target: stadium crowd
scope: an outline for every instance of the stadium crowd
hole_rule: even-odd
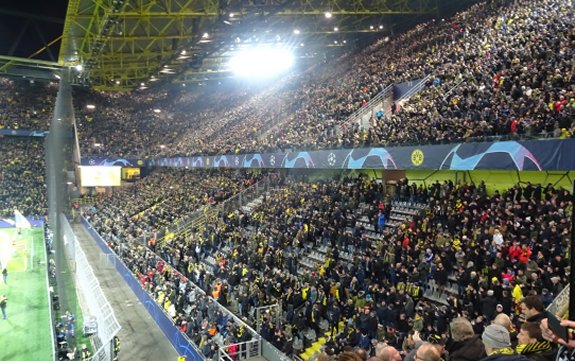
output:
[[[402,201],[416,201],[426,205],[426,211],[399,227],[381,227],[380,214],[389,215],[390,207],[383,202],[384,195],[382,186],[370,180],[358,178],[338,182],[330,181],[314,183],[289,182],[249,212],[238,211],[221,215],[221,221],[184,238],[177,237],[156,247],[156,253],[183,276],[192,281],[223,305],[260,330],[261,335],[287,354],[302,352],[326,332],[331,335],[325,346],[329,353],[338,354],[347,346],[374,352],[377,342],[385,342],[408,355],[416,330],[418,336],[445,345],[449,335],[448,323],[458,316],[471,320],[474,333],[478,334],[501,314],[507,315],[513,335],[529,315],[523,303],[524,297],[535,296],[528,306],[540,310],[552,300],[567,282],[565,252],[569,238],[568,215],[572,210],[568,192],[548,186],[532,185],[516,186],[502,193],[487,194],[483,185],[455,185],[448,181],[420,188],[405,182],[398,188],[397,197]],[[171,294],[170,303],[175,305],[174,319],[180,326],[198,321],[178,299],[177,286]],[[114,212],[92,214],[93,227],[106,235],[105,224],[121,216],[117,207]],[[327,249],[325,259],[314,267],[305,266],[301,261],[309,253],[322,247]],[[279,326],[272,312],[257,321],[257,307],[282,304]],[[132,237],[128,227],[109,240],[114,243]],[[425,296],[430,292],[438,293],[443,306]],[[369,220],[367,227],[359,221],[364,216]],[[377,229],[378,235],[368,232],[366,227]],[[147,267],[158,267],[156,260]]]
[[[208,359],[215,359],[219,347],[226,347],[229,354],[235,358],[240,350],[236,343],[249,341],[257,336],[255,331],[248,329],[243,322],[233,317],[231,313],[222,309],[201,289],[191,283],[188,279],[149,250],[141,246],[137,246],[127,250],[122,256],[127,266],[140,281],[143,288],[147,290],[174,321],[182,333],[186,334],[196,346],[198,351]],[[122,252],[117,243],[109,243],[116,252]]]
[[[53,111],[58,85],[54,83],[37,82],[28,80],[16,80],[4,77],[0,77],[0,129],[23,130],[33,130],[44,131],[48,130]]]
[[[392,39],[385,37],[357,54],[349,53],[325,66],[320,64],[300,75],[291,75],[266,88],[221,85],[190,91],[186,88],[114,94],[75,89],[76,116],[83,153],[143,157],[342,147],[415,143],[451,142],[495,136],[522,137],[526,136],[571,137],[575,132],[573,112],[575,107],[573,53],[575,37],[573,3],[560,0],[494,0],[480,2],[450,18],[426,22]],[[55,86],[22,83],[3,79],[6,106],[0,116],[3,128],[46,129],[54,99]],[[409,99],[389,103],[375,114],[368,129],[344,122],[348,116],[363,106],[388,85],[421,79],[430,76],[425,88]],[[29,97],[17,97],[25,89],[34,93]],[[226,104],[214,108],[211,104]]]
[[[417,360],[438,361],[437,355],[453,361],[476,361],[490,354],[517,353],[537,361],[552,360],[555,350],[546,338],[542,311],[567,284],[566,248],[570,238],[568,217],[574,210],[568,191],[529,183],[488,194],[483,184],[455,184],[450,181],[419,186],[403,181],[394,195],[386,195],[382,185],[363,177],[334,181],[302,182],[289,180],[252,209],[221,213],[218,221],[192,233],[157,244],[158,236],[206,205],[225,201],[263,177],[254,173],[163,169],[153,171],[136,184],[116,189],[85,213],[94,228],[121,256],[139,280],[207,358],[214,357],[219,346],[233,355],[240,351],[233,344],[254,337],[239,318],[259,329],[262,336],[288,355],[299,354],[327,333],[325,352],[347,361],[373,354],[381,361]],[[481,2],[449,19],[428,22],[390,41],[382,39],[357,55],[348,54],[332,66],[319,67],[299,76],[292,76],[255,95],[244,91],[188,94],[182,91],[134,94],[129,97],[76,89],[76,114],[83,150],[91,154],[149,156],[434,142],[451,142],[495,135],[571,137],[575,133],[574,114],[575,107],[573,53],[575,42],[573,0],[492,0]],[[1,138],[0,145],[1,175],[0,216],[11,216],[15,207],[25,214],[41,217],[47,213],[42,141]],[[47,129],[56,88],[1,79],[0,129]],[[389,84],[421,78],[432,75],[426,87],[411,99],[392,105],[394,110],[373,118],[367,131],[343,122]],[[397,227],[385,225],[394,209],[391,200],[422,205],[424,211]],[[320,252],[326,256],[312,266],[303,262],[308,254]],[[271,311],[258,319],[259,307],[280,304],[282,312]],[[29,97],[17,96],[26,85],[35,92]],[[235,314],[239,319],[220,309],[208,295]],[[213,109],[216,102],[228,105]]]
[[[14,210],[18,210],[24,215],[33,217],[42,218],[47,215],[47,192],[45,180],[45,164],[43,139],[25,138],[0,138],[0,217],[14,217]]]
[[[571,136],[573,132],[573,109],[575,105],[573,90],[573,66],[570,60],[573,54],[573,7],[558,0],[541,1],[529,0],[515,2],[503,1],[482,2],[444,21],[430,21],[390,41],[386,37],[357,55],[349,54],[329,66],[319,66],[306,74],[285,79],[275,86],[241,102],[232,102],[229,108],[208,110],[199,117],[186,112],[180,122],[189,122],[188,130],[157,153],[164,155],[299,149],[385,144],[448,142],[495,135],[538,135],[543,132],[552,136]],[[338,130],[348,115],[359,109],[388,85],[422,78],[430,74],[429,84],[418,94],[404,104],[396,104],[394,113],[375,120],[370,130],[361,130],[348,124],[342,133]],[[215,100],[226,98],[215,92]],[[172,103],[174,111],[183,104]],[[174,113],[174,119],[182,116]]]
[[[178,169],[156,169],[141,181],[128,186],[114,189],[113,194],[109,194],[90,209],[101,236],[107,241],[116,241],[118,237],[127,242],[133,242],[143,237],[145,242],[151,239],[158,239],[160,235],[165,234],[167,227],[176,226],[181,222],[185,222],[192,213],[200,210],[203,206],[216,203],[228,198],[258,181],[263,174],[238,171],[229,171],[219,172]]]
[[[421,57],[408,54],[402,66],[413,66],[414,61],[428,66],[426,73],[431,74],[430,85],[407,104],[404,109],[388,118],[376,120],[373,128],[366,132],[354,131],[351,145],[372,144],[393,144],[431,142],[452,142],[498,134],[524,134],[532,136],[536,134],[545,133],[558,137],[572,134],[575,103],[573,89],[575,70],[570,60],[573,56],[574,26],[574,14],[569,4],[559,1],[525,1],[504,4],[505,6],[479,4],[443,23],[437,29],[445,43],[425,49]],[[420,38],[437,37],[437,32],[422,33]]]

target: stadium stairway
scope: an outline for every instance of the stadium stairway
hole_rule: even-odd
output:
[[[390,111],[391,105],[393,102],[393,86],[391,85],[384,89],[373,98],[363,107],[359,109],[347,117],[341,124],[337,126],[336,131],[337,135],[342,135],[345,128],[350,128],[358,124],[363,130],[365,126],[369,127],[369,120],[380,110],[384,112],[384,116]]]
[[[416,81],[411,81],[405,82],[401,84],[398,84],[398,87],[409,87],[403,94],[400,98],[396,99],[395,102],[397,106],[398,112],[403,106],[403,105],[409,101],[411,97],[415,95],[424,88],[428,81],[431,77],[431,75],[427,75],[427,76],[423,78]]]
[[[391,106],[394,102],[398,105],[398,109],[409,100],[412,96],[416,94],[424,88],[430,78],[430,75],[416,81],[412,81],[399,84],[399,87],[408,88],[399,99],[394,99],[394,85],[390,85],[384,89],[367,103],[365,106],[359,109],[346,118],[342,123],[338,125],[336,131],[338,136],[343,134],[345,129],[358,125],[361,129],[366,130],[371,127],[370,121],[378,112],[382,112],[381,118],[386,118],[391,112]]]
[[[325,337],[321,337],[302,353],[298,355],[305,361],[308,361],[321,352],[321,349],[323,345],[327,342],[327,338]],[[326,333],[326,337],[328,334],[330,333]]]
[[[330,331],[326,331],[324,336],[318,338],[318,340],[312,344],[309,348],[306,348],[304,352],[299,354],[299,356],[302,360],[307,361],[314,359],[322,350],[322,348],[326,343],[329,337],[331,337]],[[338,325],[338,329],[337,333],[341,332],[345,327],[344,321],[340,321]]]

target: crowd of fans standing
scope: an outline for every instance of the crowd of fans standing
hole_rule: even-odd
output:
[[[42,139],[16,138],[0,138],[0,217],[12,218],[16,209],[26,216],[41,218],[47,214],[47,194],[45,174],[44,144]]]
[[[94,229],[120,254],[142,284],[207,357],[213,357],[219,346],[234,354],[233,344],[253,337],[236,318],[218,308],[209,296],[261,331],[261,335],[287,354],[297,354],[328,332],[325,351],[342,359],[375,355],[380,361],[421,358],[436,361],[437,355],[456,361],[475,361],[489,354],[521,353],[536,361],[552,360],[555,350],[544,336],[543,310],[567,283],[566,247],[570,240],[569,217],[574,207],[567,190],[527,183],[488,195],[483,184],[435,183],[425,187],[402,182],[395,195],[386,194],[381,184],[362,177],[336,181],[302,182],[287,180],[279,189],[263,199],[260,207],[221,214],[217,222],[157,245],[157,235],[207,204],[220,203],[261,178],[258,174],[219,171],[157,170],[132,186],[119,188],[87,212]],[[492,0],[481,2],[449,19],[430,21],[392,40],[382,39],[357,55],[348,54],[334,63],[299,76],[291,76],[254,95],[244,91],[187,94],[183,92],[133,93],[131,97],[76,90],[77,122],[83,149],[95,154],[145,156],[317,148],[431,142],[451,142],[495,135],[547,135],[566,138],[574,133],[575,90],[573,86],[574,10],[573,0]],[[47,214],[42,141],[29,139],[0,139],[1,175],[0,216],[11,216],[15,207],[26,215],[41,216]],[[54,84],[41,85],[2,79],[0,129],[48,129],[56,91]],[[391,113],[372,119],[369,130],[343,124],[345,119],[389,84],[420,78],[431,75],[428,86],[407,102],[394,105]],[[424,205],[425,211],[398,227],[384,226],[390,214],[392,199]],[[325,259],[312,268],[300,263],[306,253],[325,249]],[[257,320],[258,307],[280,304],[279,324],[272,313]],[[424,297],[427,292],[439,293],[442,306]],[[215,102],[228,104],[222,109],[214,107]],[[32,94],[18,97],[20,91]]]
[[[221,215],[220,221],[183,238],[178,236],[154,249],[161,259],[249,323],[260,328],[262,336],[288,354],[301,352],[325,332],[331,335],[324,348],[334,355],[349,347],[363,348],[367,353],[375,352],[378,342],[384,342],[406,354],[410,352],[414,336],[444,345],[449,338],[448,324],[457,316],[470,320],[474,334],[480,334],[494,319],[508,317],[510,330],[517,332],[528,316],[522,305],[524,297],[534,296],[537,309],[549,304],[567,282],[565,253],[569,240],[568,216],[573,207],[567,191],[533,184],[518,185],[501,193],[487,194],[484,185],[435,183],[427,187],[402,184],[396,196],[403,200],[416,200],[426,205],[426,212],[396,228],[379,226],[379,215],[389,212],[382,186],[368,179],[359,178],[315,183],[288,182],[249,212],[238,211]],[[172,298],[174,320],[180,326],[198,321],[186,309],[186,304],[175,302],[179,292],[173,291]],[[298,260],[319,247],[327,248],[325,261],[311,269],[303,266]],[[256,320],[256,308],[277,303],[283,305],[279,326],[272,315]],[[107,220],[117,218],[117,212],[91,215],[95,230],[104,230]],[[448,306],[442,306],[423,297],[433,287]],[[374,238],[358,220],[365,216],[380,234]],[[130,238],[128,229],[116,234],[118,238]],[[458,287],[450,292],[450,279]]]

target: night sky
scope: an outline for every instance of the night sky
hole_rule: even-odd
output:
[[[43,47],[45,43],[51,42],[62,34],[68,0],[6,0],[0,2],[0,55],[5,55],[23,57],[29,57],[35,52]],[[33,58],[39,59],[56,61],[58,56],[60,42],[59,42],[50,47],[53,57],[51,58],[49,52],[45,51]]]

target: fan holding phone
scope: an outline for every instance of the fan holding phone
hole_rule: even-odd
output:
[[[553,313],[547,312],[547,318],[542,320],[541,325],[542,334],[545,339],[549,341],[563,345],[570,348],[575,348],[575,340],[569,330],[575,328],[575,321],[563,320],[560,321]]]

